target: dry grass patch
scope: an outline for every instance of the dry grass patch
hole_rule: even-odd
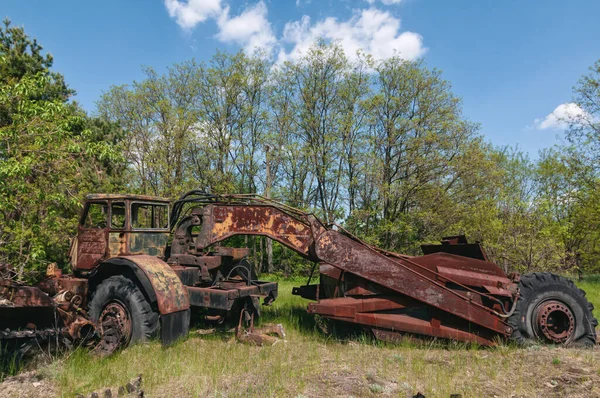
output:
[[[452,394],[460,394],[464,397],[589,397],[600,396],[600,362],[597,350],[580,350],[549,347],[534,347],[527,349],[504,346],[488,349],[469,347],[460,344],[410,340],[398,345],[387,345],[360,334],[347,341],[324,337],[315,330],[313,318],[305,313],[306,301],[289,294],[294,283],[284,281],[280,286],[281,295],[274,306],[264,313],[269,322],[284,323],[288,339],[269,347],[255,347],[236,342],[230,332],[208,335],[192,333],[187,339],[165,349],[157,342],[129,348],[109,358],[97,359],[81,351],[41,369],[57,395],[72,396],[122,385],[139,374],[143,375],[143,389],[148,397],[188,396],[205,397],[281,397],[411,397],[419,391],[427,397],[448,397]]]

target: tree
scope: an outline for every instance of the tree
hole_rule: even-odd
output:
[[[580,109],[580,113],[569,115],[566,121],[570,125],[567,134],[567,138],[576,146],[579,151],[579,157],[583,156],[580,160],[578,166],[585,169],[586,167],[591,169],[593,180],[585,181],[589,184],[597,186],[598,178],[598,173],[600,170],[600,59],[589,68],[589,73],[581,77],[574,89],[574,102]]]
[[[106,141],[102,122],[90,120],[77,106],[66,102],[72,91],[67,88],[61,75],[49,70],[53,60],[49,55],[43,56],[41,46],[24,34],[23,29],[11,27],[9,22],[5,21],[4,28],[0,30],[0,138],[0,262],[8,262],[17,267],[22,275],[26,271],[32,271],[50,261],[57,261],[64,265],[67,260],[69,237],[74,231],[83,194],[101,187],[113,188],[112,169],[118,165],[107,167],[108,163],[118,163],[119,155],[112,144]]]
[[[43,81],[44,89],[36,92],[39,100],[55,100],[66,101],[75,91],[68,88],[64,81],[63,76],[50,70],[53,63],[53,57],[49,54],[42,54],[43,48],[36,40],[27,36],[23,28],[11,26],[10,20],[5,19],[0,30],[0,85],[7,86],[16,84],[24,77],[39,74],[45,77]],[[0,106],[0,126],[5,126],[11,123],[9,109]]]
[[[186,165],[189,150],[197,130],[198,110],[194,103],[197,99],[197,71],[195,61],[177,64],[170,68],[167,75],[160,75],[150,67],[145,69],[146,78],[141,82],[134,82],[131,87],[125,86],[113,87],[103,95],[98,103],[98,112],[103,119],[120,127],[124,132],[124,155],[129,165],[129,172],[135,176],[130,188],[145,194],[177,196],[190,187],[189,182],[190,168]]]
[[[432,219],[444,197],[452,193],[464,173],[469,170],[460,167],[474,143],[476,126],[462,118],[459,99],[451,94],[449,83],[442,79],[439,71],[427,69],[422,62],[408,62],[396,56],[376,63],[373,78],[374,93],[362,105],[368,110],[368,120],[364,139],[370,149],[364,158],[367,163],[364,168],[366,177],[360,185],[363,208],[357,209],[362,225],[371,228],[376,237],[375,242],[391,249],[404,250],[415,250],[418,242],[428,238],[431,231],[422,221],[427,218]]]

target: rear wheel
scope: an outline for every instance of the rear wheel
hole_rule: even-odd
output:
[[[100,344],[97,349],[101,354],[109,354],[120,348],[139,342],[144,342],[158,334],[159,326],[159,314],[153,310],[150,304],[135,283],[122,275],[115,275],[106,279],[97,287],[89,304],[89,311],[90,317],[98,326],[101,338]]]
[[[584,291],[576,287],[573,282],[565,278],[549,273],[533,273],[522,276],[519,286],[520,295],[514,312],[508,320],[513,329],[512,338],[521,345],[538,341],[551,344],[558,344],[566,346],[585,346],[590,347],[596,344],[596,334],[595,327],[599,324],[592,314],[593,306],[586,298]]]

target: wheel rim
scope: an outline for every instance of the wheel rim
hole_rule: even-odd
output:
[[[130,315],[126,306],[119,301],[114,300],[108,303],[104,308],[99,318],[98,323],[100,328],[101,338],[100,350],[105,354],[109,354],[121,347],[125,347],[130,342],[132,333],[132,324]]]
[[[575,328],[575,318],[570,308],[563,302],[556,300],[548,300],[537,306],[533,314],[536,327],[536,334],[540,337],[552,343],[562,344],[567,342],[572,338]]]

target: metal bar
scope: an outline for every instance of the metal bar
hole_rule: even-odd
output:
[[[364,312],[368,312],[392,310],[406,308],[412,300],[401,297],[395,296],[393,297],[377,297],[361,299],[358,298],[346,297],[331,299],[325,299],[321,300],[317,303],[310,303],[308,307],[308,312],[326,316],[329,315],[334,316],[354,318],[357,313]]]
[[[448,339],[475,343],[486,346],[491,346],[495,344],[493,340],[487,338],[470,332],[461,330],[443,325],[436,327],[432,326],[431,322],[411,317],[406,315],[394,314],[360,313],[354,318],[354,322],[360,324],[376,328],[384,328],[393,331],[399,331],[424,335]],[[348,319],[333,317],[329,318],[345,321]]]

